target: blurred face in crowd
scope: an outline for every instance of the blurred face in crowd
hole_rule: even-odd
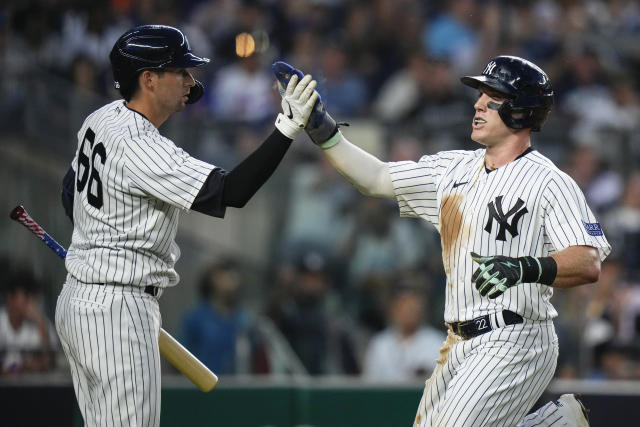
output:
[[[240,279],[237,271],[230,269],[220,269],[213,273],[211,279],[212,295],[214,302],[223,307],[230,308],[235,308],[238,302]]]
[[[628,207],[640,210],[640,172],[634,172],[629,178],[627,182],[626,187],[624,198],[624,204]]]
[[[473,118],[471,138],[472,140],[488,147],[494,146],[501,142],[506,138],[513,134],[513,130],[507,127],[498,113],[497,109],[506,99],[504,95],[488,87],[480,86],[477,100],[474,105],[475,113]]]
[[[419,329],[422,319],[422,308],[423,300],[419,295],[413,292],[407,292],[398,296],[393,300],[391,308],[391,319],[394,325],[404,337],[409,336]]]
[[[32,298],[28,293],[21,289],[17,289],[8,292],[6,295],[6,306],[10,322],[15,326],[19,326],[23,322],[31,300]]]

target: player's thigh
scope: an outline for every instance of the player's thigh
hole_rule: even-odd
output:
[[[525,346],[518,342],[495,342],[489,341],[477,347],[466,357],[447,387],[446,397],[442,405],[435,425],[470,426],[492,426],[515,425],[535,403],[553,377],[558,353],[557,341],[538,341],[532,340]]]
[[[161,371],[158,338],[161,320],[157,301],[149,295],[124,294],[122,303],[125,315],[123,319],[123,329],[121,340],[124,349],[128,347],[128,356],[123,357],[120,363],[122,371],[120,373],[121,378],[130,379],[128,383],[121,384],[126,388],[127,403],[134,408],[134,414],[137,425],[150,426],[159,426],[160,415]]]
[[[73,286],[62,293],[57,306],[56,323],[64,343],[74,377],[79,378],[76,395],[87,403],[83,415],[87,425],[127,426],[132,425],[154,426],[159,424],[160,404],[160,358],[158,346],[158,335],[160,327],[160,315],[157,301],[151,296],[138,292],[123,292],[117,288],[106,288],[95,286]]]

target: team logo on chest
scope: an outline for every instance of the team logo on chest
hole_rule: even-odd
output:
[[[491,234],[494,220],[498,223],[499,229],[495,240],[506,241],[506,231],[509,231],[512,237],[518,236],[518,223],[524,214],[528,212],[523,200],[518,198],[515,204],[505,214],[502,207],[502,202],[503,196],[499,196],[493,201],[489,202],[487,206],[489,211],[489,218],[485,227],[484,230]]]

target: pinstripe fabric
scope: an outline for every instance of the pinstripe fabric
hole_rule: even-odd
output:
[[[602,260],[611,250],[604,235],[596,236],[589,234],[586,224],[596,224],[597,220],[587,205],[583,195],[573,180],[539,152],[534,151],[490,173],[486,172],[484,166],[484,149],[473,151],[450,151],[422,157],[419,162],[393,162],[388,165],[398,202],[401,216],[419,217],[433,224],[440,232],[447,283],[444,321],[451,322],[469,320],[486,314],[508,309],[532,320],[554,319],[558,314],[550,302],[553,292],[551,287],[534,283],[527,283],[512,288],[494,300],[481,297],[471,282],[471,276],[476,266],[470,256],[471,250],[481,255],[530,256],[546,256],[573,245],[588,245],[598,248]],[[519,218],[515,221],[515,213],[507,219],[506,225],[516,225],[515,230],[504,230],[491,214],[490,203],[497,207],[499,198],[503,213],[523,202]],[[504,241],[498,238],[500,234],[504,234]]]
[[[179,277],[173,267],[181,254],[174,240],[177,231],[179,211],[188,210],[214,166],[191,157],[159,132],[144,116],[128,108],[119,100],[106,105],[93,113],[85,120],[78,134],[78,148],[72,164],[76,177],[73,211],[74,229],[66,260],[68,275],[56,309],[56,325],[66,355],[70,363],[75,393],[86,424],[90,426],[158,426],[160,414],[160,367],[158,337],[161,322],[157,299],[143,292],[145,287],[151,285],[163,289],[178,283]]]
[[[461,426],[515,426],[539,398],[554,374],[558,352],[557,338],[551,321],[539,322],[527,321],[523,324],[504,327],[465,341],[450,332],[448,340],[452,347],[439,361],[432,375],[425,383],[425,389],[417,411],[415,426],[437,426],[442,427]]]
[[[533,150],[494,171],[488,172],[484,167],[485,148],[473,151],[450,151],[424,156],[417,162],[406,161],[387,163],[401,216],[421,218],[435,225],[441,236],[443,264],[447,278],[444,318],[446,322],[464,321],[507,310],[520,314],[526,323],[499,328],[466,341],[451,333],[442,351],[442,356],[436,369],[426,385],[416,416],[415,426],[512,426],[517,424],[540,396],[553,376],[558,356],[557,340],[551,320],[558,315],[550,301],[553,292],[551,287],[535,283],[525,283],[511,288],[495,299],[480,296],[470,278],[475,268],[470,251],[486,256],[503,255],[512,257],[529,256],[547,256],[570,246],[585,245],[597,248],[602,260],[610,253],[610,247],[576,183],[541,154]]]
[[[150,285],[164,287],[176,285],[180,278],[173,267],[180,256],[180,251],[174,240],[177,231],[179,210],[188,210],[214,166],[192,157],[168,139],[160,135],[157,129],[143,116],[125,107],[123,101],[119,100],[106,105],[93,113],[87,118],[78,133],[78,151],[82,145],[88,128],[95,132],[95,144],[102,143],[106,152],[104,165],[94,161],[102,183],[104,204],[99,210],[90,204],[86,190],[75,194],[73,214],[75,227],[66,259],[66,267],[71,275],[84,283],[121,283],[143,287]],[[79,165],[79,156],[77,151],[72,166],[77,176],[83,173]],[[87,157],[92,158],[91,145],[86,141],[83,151]]]
[[[140,288],[117,285],[75,285],[65,284],[57,302],[56,313],[56,328],[69,363],[78,404],[87,426],[158,426],[160,422],[160,366],[158,340],[161,321],[158,303],[154,297],[146,294]]]
[[[575,423],[571,424],[567,424],[560,409],[554,402],[549,402],[533,413],[526,416],[516,427],[555,427],[568,426],[572,427]]]

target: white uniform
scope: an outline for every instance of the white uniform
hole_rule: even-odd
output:
[[[476,267],[469,253],[474,252],[484,256],[503,255],[513,257],[527,256],[544,257],[573,245],[586,245],[598,248],[601,260],[609,254],[610,247],[596,219],[586,203],[583,194],[573,180],[537,151],[530,150],[516,160],[488,173],[484,165],[485,149],[473,151],[450,151],[422,157],[418,162],[406,161],[387,164],[402,216],[419,217],[433,224],[440,231],[444,268],[447,275],[445,317],[447,323],[471,320],[488,314],[493,330],[465,341],[450,332],[433,375],[426,383],[415,421],[415,426],[457,426],[516,425],[540,396],[552,378],[555,370],[558,351],[557,340],[552,322],[557,313],[550,301],[553,291],[551,287],[535,283],[524,283],[509,289],[496,299],[481,296],[470,279]],[[524,317],[524,323],[505,326],[500,314],[504,309]]]
[[[72,164],[76,177],[73,211],[74,225],[72,240],[66,259],[68,275],[56,307],[56,326],[65,352],[70,363],[76,396],[86,424],[99,426],[122,425],[159,425],[160,411],[160,368],[158,337],[161,321],[157,299],[164,288],[177,284],[179,277],[173,267],[181,254],[174,241],[180,211],[189,209],[214,166],[193,158],[164,136],[142,115],[126,107],[122,99],[99,108],[86,119],[78,134],[78,150]]]

